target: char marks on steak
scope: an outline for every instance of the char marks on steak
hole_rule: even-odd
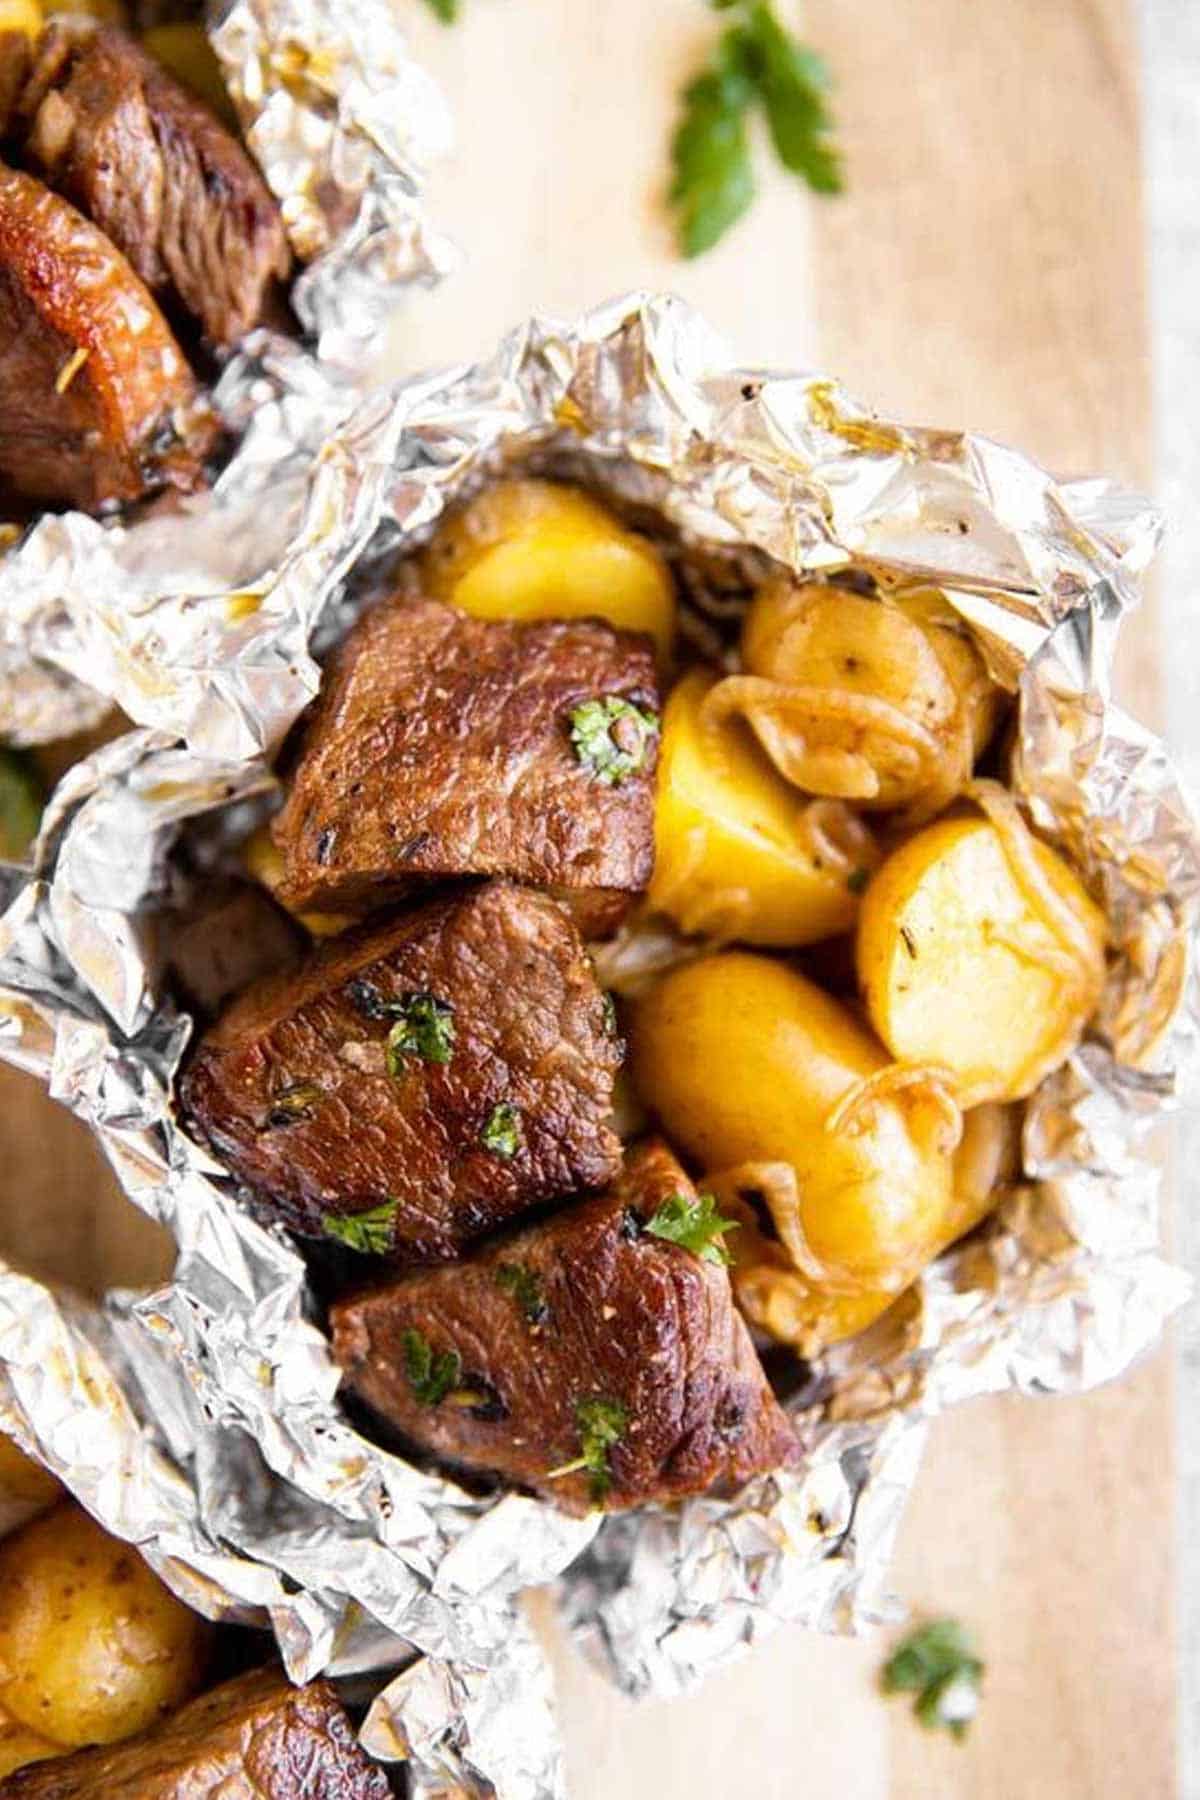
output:
[[[204,462],[218,433],[212,413],[199,402],[194,376],[151,295],[114,245],[72,206],[31,176],[0,165],[0,505],[32,502],[96,508],[111,502],[132,502],[164,486],[190,490],[202,484]]]
[[[280,897],[290,907],[362,912],[403,894],[417,882],[468,875],[500,875],[558,892],[588,930],[611,925],[649,881],[653,859],[653,785],[656,739],[650,734],[642,767],[609,786],[582,760],[571,742],[571,713],[586,701],[613,695],[649,711],[658,706],[652,641],[596,620],[521,622],[480,620],[437,602],[379,604],[365,615],[333,654],[310,716],[287,798],[273,831],[285,862]]]
[[[632,1152],[614,1189],[496,1242],[452,1267],[418,1271],[334,1304],[331,1321],[335,1357],[344,1369],[344,1387],[394,1430],[441,1461],[522,1484],[574,1512],[598,1503],[613,1509],[678,1498],[779,1467],[796,1454],[796,1435],[768,1387],[745,1325],[735,1309],[727,1270],[644,1230],[660,1205],[674,1195],[694,1196],[689,1179],[663,1144],[648,1144]],[[590,1451],[591,1467],[576,1466]]]
[[[536,1203],[611,1180],[621,1151],[608,1120],[620,1050],[582,944],[564,909],[545,896],[498,882],[453,893],[404,915],[333,938],[298,967],[269,977],[245,991],[201,1039],[180,1084],[181,1105],[215,1152],[258,1198],[260,1209],[303,1235],[347,1237],[330,1216],[370,1215],[367,1248],[405,1260],[442,1259]]]
[[[0,1800],[167,1800],[197,1800],[197,1796],[220,1796],[222,1800],[388,1800],[392,1790],[384,1772],[357,1744],[350,1723],[331,1685],[322,1679],[294,1688],[279,1668],[268,1668],[237,1678],[205,1694],[150,1731],[124,1743],[90,1749],[32,1765],[0,1781]]]
[[[232,344],[259,322],[291,264],[280,209],[251,158],[215,115],[121,30],[74,22],[50,24],[38,42],[27,78],[9,107],[5,136],[17,159],[74,204],[109,237],[168,311],[194,317],[213,344]],[[13,83],[0,78],[0,92]]]

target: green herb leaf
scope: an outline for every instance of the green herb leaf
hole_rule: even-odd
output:
[[[0,860],[17,861],[23,857],[37,834],[44,804],[44,790],[34,765],[30,759],[16,751],[0,748]]]
[[[659,717],[614,694],[585,701],[569,712],[570,738],[578,760],[602,783],[616,787],[628,776],[638,772],[645,766],[652,741],[659,729]]]
[[[406,1374],[416,1399],[423,1405],[436,1406],[459,1384],[462,1370],[461,1356],[454,1349],[435,1354],[428,1340],[417,1329],[407,1329],[402,1338]]]
[[[914,1716],[928,1729],[944,1728],[961,1739],[977,1711],[984,1666],[970,1637],[960,1622],[949,1617],[932,1620],[909,1633],[893,1652],[881,1671],[880,1684],[884,1693],[914,1692]]]
[[[680,249],[691,258],[714,246],[748,209],[755,194],[746,118],[755,104],[763,108],[774,150],[784,166],[818,192],[828,195],[842,190],[840,159],[829,137],[833,127],[825,99],[830,80],[823,59],[794,39],[779,22],[767,0],[712,0],[717,10],[741,15],[720,37],[704,70],[683,89],[681,116],[671,143],[673,177],[668,197],[676,213]]]
[[[680,1245],[708,1262],[725,1265],[733,1260],[722,1240],[726,1233],[739,1228],[737,1222],[718,1214],[716,1198],[709,1193],[690,1198],[682,1194],[675,1194],[662,1203],[645,1226],[646,1231],[660,1238]]]
[[[455,23],[459,17],[458,6],[458,0],[427,0],[427,3],[443,24],[449,25]]]
[[[394,1224],[398,1203],[395,1199],[389,1199],[368,1210],[352,1215],[325,1214],[322,1219],[322,1229],[325,1235],[334,1238],[355,1252],[367,1255],[384,1255],[392,1248]]]
[[[831,79],[822,57],[796,42],[778,22],[770,5],[762,1],[749,7],[745,27],[753,52],[757,87],[765,108],[772,141],[780,161],[818,193],[835,194],[842,191],[841,159],[828,138],[834,127],[825,102]]]
[[[498,1285],[513,1297],[527,1322],[534,1326],[543,1323],[549,1315],[549,1308],[544,1296],[540,1280],[535,1273],[520,1263],[502,1263],[496,1267],[495,1278]]]
[[[597,1503],[604,1499],[611,1484],[609,1453],[612,1446],[621,1441],[628,1427],[628,1412],[621,1402],[596,1396],[579,1401],[575,1407],[575,1419],[580,1441],[580,1454],[576,1459],[549,1472],[547,1479],[557,1479],[582,1470],[588,1470],[591,1476],[590,1491],[592,1500]]]
[[[493,1107],[481,1134],[481,1142],[489,1151],[505,1160],[513,1158],[522,1146],[523,1130],[520,1110],[510,1103],[501,1102]]]
[[[453,1006],[429,993],[416,992],[403,995],[400,1000],[385,1002],[386,1015],[397,1018],[386,1039],[386,1063],[388,1074],[396,1078],[403,1075],[407,1056],[415,1056],[426,1062],[445,1065],[451,1061],[455,1039]]]

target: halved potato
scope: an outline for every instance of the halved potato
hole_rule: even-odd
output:
[[[701,714],[715,678],[695,670],[675,687],[664,711],[658,773],[655,868],[649,895],[650,907],[671,917],[683,931],[768,947],[800,947],[850,930],[857,918],[860,894],[880,855],[870,831],[842,803],[805,800],[780,776],[739,719],[705,725]]]
[[[993,816],[949,818],[928,826],[897,849],[870,882],[860,916],[857,951],[859,975],[871,1022],[896,1059],[945,1069],[961,1106],[1026,1097],[1072,1051],[1098,1004],[1105,975],[1105,920],[1074,874],[1055,853],[1028,833],[1008,796],[986,783]]]
[[[479,617],[493,619],[604,618],[618,628],[646,632],[655,638],[661,663],[670,661],[674,636],[676,604],[673,583],[664,557],[648,539],[630,530],[601,503],[580,489],[535,478],[495,482],[442,523],[421,558],[423,591]]]
[[[39,37],[44,25],[44,15],[40,0],[0,0],[0,33],[19,32],[33,39]]]
[[[835,586],[776,580],[760,589],[746,616],[741,645],[745,673],[726,678],[709,699],[709,714],[744,716],[785,778],[810,793],[852,800],[871,809],[916,808],[926,815],[945,805],[964,785],[997,720],[999,697],[980,656],[937,590],[915,589],[880,598],[866,597]]]
[[[132,1547],[109,1537],[78,1505],[62,1504],[0,1543],[0,1707],[15,1722],[37,1736],[71,1748],[115,1742],[138,1733],[175,1709],[199,1688],[206,1662],[211,1627],[173,1596]]]

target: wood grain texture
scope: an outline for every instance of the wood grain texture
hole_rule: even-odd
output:
[[[392,341],[398,368],[475,356],[532,309],[571,311],[632,285],[672,287],[700,306],[748,361],[832,368],[861,396],[916,422],[969,425],[1015,442],[1065,472],[1096,470],[1146,480],[1148,420],[1135,44],[1130,0],[1016,0],[986,8],[928,0],[808,0],[806,28],[834,64],[851,187],[842,201],[813,205],[763,159],[762,196],[754,215],[711,256],[691,265],[675,260],[661,202],[674,90],[715,27],[697,0],[464,0],[462,25],[442,31],[418,0],[406,0],[419,50],[443,82],[458,119],[460,157],[435,183],[436,216],[473,254],[464,274],[402,315]],[[903,1538],[896,1585],[913,1608],[959,1612],[978,1629],[989,1664],[984,1714],[965,1748],[927,1737],[873,1689],[883,1642],[841,1643],[789,1631],[682,1702],[633,1707],[612,1693],[543,1620],[558,1666],[573,1800],[707,1800],[745,1794],[769,1800],[1095,1800],[1166,1800],[1174,1792],[1170,1366],[1160,1355],[1120,1387],[1076,1402],[982,1402],[940,1422]],[[18,1076],[0,1075],[0,1249],[88,1286],[158,1274],[162,1245],[120,1200],[96,1151]],[[1145,615],[1125,661],[1126,693],[1143,713],[1157,710],[1153,618]]]

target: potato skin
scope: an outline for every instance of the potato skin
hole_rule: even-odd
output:
[[[696,669],[673,690],[664,712],[655,815],[655,870],[649,894],[649,906],[668,915],[686,933],[706,932],[760,947],[801,947],[850,930],[857,919],[861,881],[880,859],[872,833],[840,802],[806,802],[778,773],[740,719],[704,723],[700,713],[715,678]]]
[[[26,1765],[64,1755],[64,1747],[40,1736],[0,1713],[0,1780]]]
[[[206,1662],[211,1627],[175,1598],[130,1545],[110,1538],[81,1508],[67,1502],[20,1530],[0,1544],[0,1706],[18,1725],[67,1748],[118,1741],[150,1727],[199,1689]]]
[[[952,1177],[944,1116],[935,1109],[890,1096],[869,1107],[854,1128],[827,1129],[830,1113],[860,1082],[886,1067],[886,1054],[849,1011],[791,968],[770,958],[733,950],[706,957],[675,969],[630,1008],[631,1069],[640,1095],[660,1119],[668,1137],[698,1162],[705,1174],[743,1164],[776,1163],[791,1166],[798,1191],[799,1220],[810,1257],[854,1288],[888,1287],[894,1294],[909,1283],[949,1201]]]
[[[939,1064],[952,1075],[961,1105],[1025,1098],[1070,1053],[1099,1001],[1104,975],[1105,921],[1070,868],[1044,844],[1028,838],[1043,880],[1077,921],[1086,952],[1080,961],[1064,960],[1061,947],[1017,880],[998,831],[988,818],[975,816],[944,819],[917,833],[892,854],[868,886],[860,917],[857,946],[859,978],[872,1024],[898,1061]]]
[[[870,809],[915,808],[927,816],[949,802],[967,780],[997,721],[1000,697],[977,650],[956,624],[953,611],[936,589],[907,589],[885,598],[868,598],[834,586],[777,580],[759,590],[746,616],[740,648],[748,680],[729,682],[728,689],[787,779],[809,792],[850,799]]]
[[[48,1506],[61,1494],[60,1485],[52,1474],[24,1453],[12,1439],[0,1432],[0,1504],[11,1501]]]
[[[661,665],[669,663],[674,637],[676,604],[673,584],[665,559],[651,541],[628,529],[601,502],[578,488],[536,479],[513,479],[492,484],[441,524],[420,560],[422,591],[484,619],[602,618],[621,629],[646,632],[654,638]]]

